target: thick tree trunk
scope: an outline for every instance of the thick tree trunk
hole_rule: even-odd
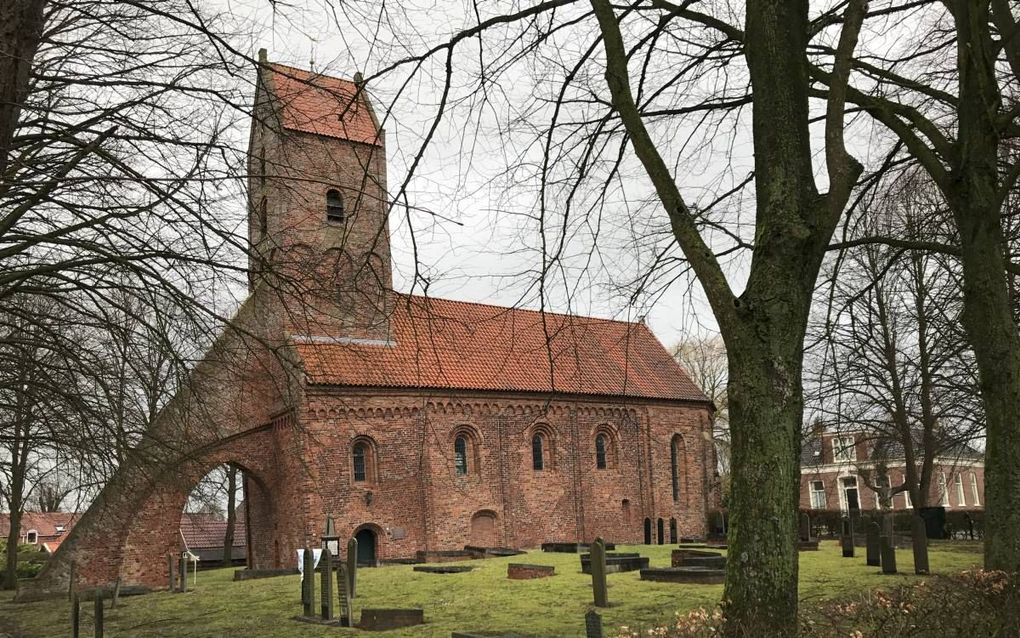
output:
[[[28,91],[31,67],[40,41],[44,20],[45,0],[3,0],[0,4],[0,185],[6,172],[11,145],[23,102]]]
[[[7,544],[5,554],[5,565],[3,583],[4,589],[16,589],[17,585],[18,546],[20,541],[22,514],[21,508],[12,506],[10,517],[10,527],[7,539]]]
[[[959,156],[952,169],[952,180],[944,190],[953,210],[960,236],[963,271],[964,323],[975,354],[986,417],[985,500],[985,567],[1020,572],[1020,462],[1020,420],[1020,333],[1012,315],[1012,302],[1006,270],[1006,243],[1002,232],[998,156],[1000,139],[995,115],[1000,112],[1001,98],[995,76],[994,47],[988,28],[990,18],[988,4],[959,0],[952,5],[957,29],[959,82]]]
[[[223,556],[223,562],[224,566],[228,566],[232,564],[233,557],[232,550],[234,542],[235,532],[236,516],[235,512],[236,506],[235,500],[237,467],[230,465],[227,470],[227,491],[226,514],[226,527],[224,539]]]
[[[732,479],[735,486],[730,499],[729,557],[724,598],[730,635],[741,636],[752,630],[771,636],[794,635],[797,617],[798,567],[796,514],[799,500],[799,460],[803,403],[800,376],[800,342],[762,343],[756,352],[744,353],[731,348],[729,392],[732,448]],[[785,357],[770,354],[786,351]]]

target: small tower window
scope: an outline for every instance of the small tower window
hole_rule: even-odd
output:
[[[544,470],[544,458],[543,453],[544,443],[542,435],[537,432],[533,437],[532,444],[533,466],[533,470]]]
[[[345,217],[342,197],[339,191],[335,189],[330,189],[326,195],[326,216],[328,222],[343,222]]]
[[[458,436],[455,441],[455,462],[456,474],[460,476],[466,475],[468,472],[467,455],[467,441],[465,436]]]
[[[607,465],[607,460],[606,451],[607,447],[606,442],[606,435],[601,433],[595,437],[596,465],[597,469],[606,469]]]

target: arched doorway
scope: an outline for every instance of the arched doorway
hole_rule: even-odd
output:
[[[365,527],[356,532],[354,537],[357,541],[357,562],[359,566],[369,566],[374,567],[377,563],[377,535],[371,528]]]
[[[644,544],[649,545],[652,543],[652,523],[650,518],[644,518]]]
[[[500,544],[498,539],[497,530],[497,518],[495,513],[489,510],[483,510],[474,514],[470,523],[470,544],[479,547],[496,547]]]

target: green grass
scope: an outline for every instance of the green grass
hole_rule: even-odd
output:
[[[447,638],[453,630],[507,630],[531,636],[552,638],[583,635],[583,615],[592,602],[590,577],[581,573],[577,555],[531,552],[527,556],[470,561],[477,568],[469,573],[440,575],[413,572],[408,565],[359,570],[359,586],[355,607],[424,607],[427,625],[384,633],[388,636],[431,636]],[[106,610],[106,636],[141,638],[171,636],[194,637],[230,636],[279,638],[353,635],[353,631],[309,625],[291,619],[301,611],[298,576],[239,582],[232,582],[233,568],[199,572],[197,589],[186,594],[159,593],[122,599],[115,610]],[[637,572],[609,575],[611,607],[602,612],[607,633],[619,626],[648,627],[670,619],[675,612],[716,605],[723,586],[683,585],[640,581]],[[834,598],[863,589],[885,588],[915,579],[913,575],[882,576],[877,568],[865,567],[862,547],[855,559],[843,559],[835,541],[824,541],[820,551],[801,553],[800,597],[806,601]],[[28,638],[69,635],[69,604],[62,600],[28,604],[0,603],[0,628]],[[946,574],[980,565],[981,555],[972,544],[934,545],[931,554],[932,570]],[[556,577],[514,582],[506,578],[506,566],[509,561],[556,565]],[[638,551],[651,559],[651,566],[668,566],[672,546],[620,546],[617,551]],[[82,603],[83,635],[91,635],[91,604]],[[899,567],[911,571],[911,553],[906,550],[896,553]]]

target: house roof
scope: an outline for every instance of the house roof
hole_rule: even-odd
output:
[[[392,338],[388,342],[344,341],[294,337],[295,346],[303,362],[309,385],[417,388],[539,393],[559,393],[709,402],[709,401],[644,324],[633,323],[407,295],[394,294],[391,321]]]
[[[78,513],[60,512],[33,512],[27,511],[22,513],[21,526],[22,536],[30,530],[36,530],[40,539],[50,537],[54,538],[68,534],[80,516]],[[10,530],[10,513],[0,513],[0,536],[6,537]],[[58,531],[56,527],[63,527],[62,531]]]
[[[223,547],[227,524],[226,520],[214,514],[184,512],[181,517],[180,529],[189,550]],[[242,522],[235,520],[233,547],[246,547],[245,527]]]
[[[355,82],[273,63],[267,65],[268,72],[263,72],[267,87],[276,103],[282,127],[289,130],[320,135],[374,145],[382,145],[365,91],[359,91]]]
[[[869,447],[875,443],[874,434],[857,433],[826,432],[820,435],[815,433],[807,437],[802,442],[801,457],[801,466],[821,465],[826,457],[831,463],[831,453],[827,458],[823,450],[823,439],[827,446],[833,437],[844,436],[855,436],[855,440],[859,442],[861,436],[865,436],[869,441]],[[984,458],[984,454],[966,442],[948,441],[939,445],[938,458],[976,461]],[[905,456],[904,446],[898,439],[886,439],[887,446],[884,455],[885,460],[903,460]],[[923,449],[921,428],[913,430],[914,440],[914,449],[919,450]],[[863,462],[868,459],[858,459]]]

